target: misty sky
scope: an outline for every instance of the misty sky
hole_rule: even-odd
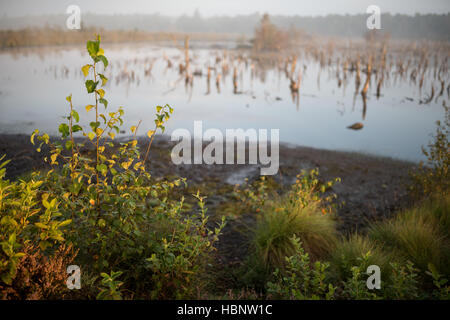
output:
[[[367,6],[372,4],[380,6],[382,12],[411,14],[420,13],[450,13],[450,0],[315,0],[193,0],[72,0],[0,0],[0,15],[17,16],[44,14],[64,14],[68,5],[73,4],[80,6],[82,12],[102,14],[108,14],[159,13],[163,15],[178,16],[184,14],[192,15],[197,8],[202,16],[226,15],[231,16],[241,14],[264,13],[286,15],[304,15],[351,14],[365,13]]]

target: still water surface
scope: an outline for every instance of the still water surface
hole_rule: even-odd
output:
[[[280,140],[291,144],[336,150],[354,151],[414,161],[423,159],[420,151],[421,145],[426,145],[435,129],[435,121],[443,117],[442,101],[447,95],[429,104],[419,104],[419,100],[424,97],[431,84],[426,80],[422,91],[407,81],[401,81],[393,76],[386,80],[379,98],[375,97],[376,85],[370,85],[365,113],[361,94],[354,95],[356,82],[351,74],[347,75],[347,81],[338,86],[332,67],[321,70],[317,62],[299,59],[298,66],[303,69],[299,100],[293,102],[288,79],[278,68],[259,70],[253,69],[251,61],[247,63],[231,61],[229,74],[219,79],[219,89],[216,85],[216,74],[213,69],[209,89],[206,76],[208,66],[214,66],[216,57],[225,54],[221,49],[191,49],[191,71],[202,70],[202,76],[193,76],[193,86],[185,86],[185,79],[179,75],[178,64],[185,58],[181,49],[151,45],[128,45],[109,47],[105,45],[105,51],[111,65],[104,74],[111,79],[106,86],[106,98],[109,102],[108,111],[113,111],[120,106],[124,106],[127,129],[142,120],[141,128],[152,128],[156,105],[169,104],[176,110],[168,123],[166,133],[170,134],[174,129],[185,128],[193,132],[194,120],[203,120],[203,129],[216,128],[223,130],[230,128],[280,129]],[[93,103],[93,97],[87,95],[80,67],[91,61],[82,48],[62,48],[35,52],[1,52],[0,57],[0,133],[20,133],[29,134],[36,128],[54,135],[68,108],[65,96],[72,94],[75,108],[79,111],[81,118],[87,118],[83,106]],[[359,121],[364,125],[363,129],[355,131],[346,128]],[[237,93],[233,86],[233,64],[237,69]],[[168,68],[168,58],[173,66]]]

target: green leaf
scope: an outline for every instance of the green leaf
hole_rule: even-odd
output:
[[[98,225],[101,227],[105,227],[106,225],[106,221],[103,219],[99,219],[98,221]]]
[[[16,234],[15,232],[11,234],[9,238],[8,242],[14,244],[16,241]]]
[[[106,99],[102,98],[101,99],[100,97],[99,102],[104,105],[105,109],[107,108],[108,102]]]
[[[72,128],[73,133],[74,132],[77,132],[82,131],[82,127],[78,125],[74,125]]]
[[[34,224],[36,225],[36,226],[41,229],[47,229],[50,227],[40,222],[38,222]]]
[[[60,223],[59,222],[59,227],[62,227],[67,225],[71,223],[72,221],[73,220],[69,219],[64,221]]]
[[[90,93],[94,92],[98,84],[98,80],[97,82],[95,82],[92,80],[87,80],[85,83],[87,90],[88,93]]]
[[[79,122],[79,118],[80,120],[78,112],[74,110],[72,110],[71,114],[73,118],[74,118],[76,122]]]
[[[52,246],[50,245],[52,244],[47,241],[41,241],[39,245],[40,249],[43,251],[45,251],[47,247]]]
[[[70,150],[72,148],[73,144],[71,140],[67,140],[65,144],[65,148],[68,150]]]
[[[73,101],[72,100],[72,95],[70,95],[66,97],[66,100],[69,102]]]
[[[11,285],[12,281],[12,277],[10,273],[4,273],[1,275],[1,279],[5,284],[10,285]]]
[[[92,58],[95,58],[97,54],[98,50],[99,52],[100,45],[99,41],[88,41],[87,44],[87,50],[89,54]]]
[[[67,124],[63,123],[62,124],[61,123],[59,127],[59,131],[62,135],[64,139],[66,137],[69,135],[69,128]]]
[[[91,122],[90,125],[93,131],[95,132],[98,127],[100,126],[100,122],[96,121],[98,122]]]
[[[98,56],[98,58],[103,62],[104,66],[105,70],[108,65],[108,61],[106,57],[102,55]]]

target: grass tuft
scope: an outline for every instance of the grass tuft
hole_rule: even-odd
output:
[[[361,266],[362,270],[366,270],[369,265],[378,265],[382,271],[388,270],[388,273],[383,272],[383,274],[389,274],[391,268],[389,263],[392,261],[393,256],[387,253],[374,241],[372,241],[366,237],[358,234],[354,234],[349,237],[340,240],[331,254],[330,261],[331,266],[330,271],[330,277],[337,282],[344,281],[352,277],[352,267],[361,265],[360,258],[364,256],[368,253],[371,253],[364,262],[365,265]]]
[[[369,231],[369,237],[383,245],[385,249],[392,250],[397,254],[413,262],[416,267],[423,271],[427,271],[429,262],[441,273],[447,276],[450,274],[450,240],[449,236],[450,224],[450,217],[449,196],[444,198],[428,200],[424,203],[413,208],[402,212],[392,219],[374,224]]]
[[[313,261],[327,256],[335,246],[337,240],[336,235],[335,223],[330,214],[324,215],[320,209],[318,203],[310,203],[305,208],[297,202],[292,202],[287,199],[282,199],[275,202],[263,211],[262,215],[256,226],[253,242],[256,254],[260,258],[263,265],[269,268],[279,267],[284,264],[286,256],[291,256],[295,254],[295,248],[292,243],[291,239],[295,234],[301,241],[305,250],[310,256]]]

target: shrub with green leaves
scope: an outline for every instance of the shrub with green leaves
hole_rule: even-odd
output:
[[[271,280],[266,285],[268,298],[301,300],[320,299],[324,300],[335,299],[367,300],[390,299],[398,300],[405,299],[449,299],[450,287],[447,283],[447,279],[440,275],[430,264],[430,269],[427,273],[433,278],[434,288],[427,291],[420,286],[420,274],[411,261],[401,262],[388,262],[388,268],[377,264],[382,253],[378,248],[373,255],[371,250],[360,254],[362,248],[375,248],[366,244],[370,240],[361,241],[361,238],[354,238],[352,247],[357,247],[357,250],[348,250],[349,244],[345,246],[344,250],[339,250],[342,243],[337,245],[338,251],[350,253],[353,257],[350,262],[344,266],[342,259],[328,262],[317,261],[312,263],[302,247],[299,239],[294,236],[291,241],[296,249],[294,255],[285,258],[286,264],[280,269],[276,269]],[[368,289],[367,282],[369,275],[367,271],[369,266],[374,264],[380,267],[381,289]],[[336,271],[343,267],[347,270],[340,277],[336,277]]]
[[[450,129],[450,111],[448,106],[443,103],[444,113],[444,118],[443,122],[437,121],[436,133],[433,141],[430,142],[427,148],[422,147],[422,153],[428,158],[425,164],[421,162],[418,168],[411,173],[413,180],[412,190],[414,195],[418,198],[433,196],[444,196],[448,195],[450,187],[450,173],[449,169],[450,161],[450,145],[449,141]]]
[[[417,299],[419,296],[419,287],[418,272],[419,270],[415,268],[412,262],[408,261],[405,263],[390,262],[391,269],[390,276],[390,281],[385,283],[382,288],[382,291],[384,295],[384,298],[389,299],[401,300],[404,299]]]
[[[366,269],[369,264],[369,262],[371,255],[370,251],[357,258],[357,263],[350,268],[351,276],[346,279],[343,283],[343,293],[341,294],[344,298],[356,300],[373,300],[380,299],[375,289],[369,290],[367,287],[367,276]]]
[[[155,180],[147,170],[149,152],[156,132],[165,130],[164,125],[174,110],[168,105],[156,107],[155,128],[147,131],[148,143],[145,153],[141,154],[136,136],[140,124],[131,127],[130,132],[135,136],[129,141],[116,143],[115,137],[123,123],[124,112],[122,106],[111,112],[106,112],[110,107],[104,88],[108,80],[103,71],[109,66],[99,37],[94,41],[87,41],[87,50],[92,61],[81,68],[84,76],[92,78],[85,81],[86,92],[92,96],[93,102],[84,108],[93,119],[87,127],[81,125],[81,117],[70,94],[67,98],[69,113],[65,122],[59,125],[61,141],[50,141],[48,134],[41,134],[36,129],[31,138],[32,143],[40,142],[39,149],[44,143],[50,147],[50,156],[47,160],[52,167],[45,177],[44,189],[60,204],[59,209],[63,216],[74,221],[73,226],[67,233],[66,237],[80,251],[76,262],[89,273],[104,275],[111,270],[121,273],[123,297],[164,299],[192,297],[202,284],[198,279],[200,273],[206,266],[209,254],[213,251],[224,221],[214,230],[208,229],[203,200],[197,193],[198,203],[202,209],[200,214],[193,212],[187,213],[183,206],[184,198],[174,200],[170,192],[185,185],[185,179],[165,180]],[[99,298],[118,298],[118,290],[108,291],[101,290]]]
[[[436,268],[431,264],[429,264],[428,269],[429,270],[425,273],[428,275],[432,278],[433,282],[434,288],[431,295],[432,298],[442,300],[450,300],[450,283],[447,278],[446,278],[436,270]]]
[[[4,179],[6,171],[5,167],[8,161],[5,161],[0,164],[0,243],[1,247],[0,254],[0,284],[11,285],[13,280],[16,276],[19,262],[26,255],[23,251],[25,244],[30,242],[39,246],[41,251],[50,254],[53,246],[64,241],[64,231],[72,221],[63,217],[60,208],[60,203],[54,195],[42,192],[43,181],[39,179],[37,174],[33,174],[29,181],[22,180],[13,182]],[[0,162],[4,159],[3,155],[0,159]]]
[[[246,177],[244,185],[235,185],[233,193],[234,196],[239,203],[239,207],[240,211],[247,210],[259,213],[266,203],[268,201],[273,197],[278,194],[271,189],[274,183],[273,179],[269,179],[265,176],[262,176],[251,183],[250,183]]]
[[[119,288],[123,285],[123,282],[116,280],[124,273],[120,271],[116,272],[111,271],[111,274],[101,273],[102,280],[101,281],[102,287],[103,287],[97,297],[98,300],[122,300],[122,295]]]
[[[330,264],[317,261],[312,265],[308,254],[304,250],[299,239],[294,235],[291,239],[295,252],[293,256],[285,257],[286,263],[285,267],[281,269],[276,269],[273,274],[273,281],[267,282],[267,292],[272,298],[281,299],[306,300],[312,300],[323,299],[330,300],[334,298],[336,287],[331,284],[326,282],[326,272]]]

